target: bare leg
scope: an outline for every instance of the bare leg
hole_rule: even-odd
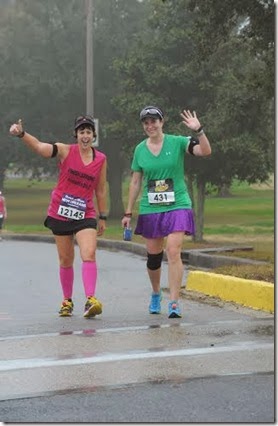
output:
[[[80,254],[82,261],[95,261],[96,252],[97,240],[96,241],[97,231],[94,229],[86,229],[79,231],[76,235],[76,239],[80,250]]]
[[[84,289],[85,294],[86,298],[95,296],[96,287],[97,279],[97,267],[95,259],[96,255],[96,229],[85,229],[76,233],[76,238],[80,249],[80,253],[82,261],[82,277]]]
[[[73,266],[74,256],[74,237],[70,235],[62,236],[60,236],[54,235],[59,258],[60,266],[65,268]]]
[[[2,216],[0,219],[0,242],[2,239],[2,231],[3,223],[4,221]]]
[[[168,235],[167,240],[166,246],[166,250],[168,262],[168,277],[170,292],[170,300],[178,300],[180,295],[180,291],[184,269],[181,258],[181,250],[183,242],[184,236],[184,232],[175,232]]]

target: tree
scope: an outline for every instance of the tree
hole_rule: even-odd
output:
[[[195,23],[195,29],[199,36],[200,41],[197,45],[199,55],[203,58],[207,58],[222,44],[230,38],[231,33],[235,33],[240,40],[248,40],[253,52],[254,56],[259,56],[266,64],[264,80],[261,82],[265,87],[270,97],[274,95],[274,37],[275,19],[274,10],[275,6],[273,0],[235,0],[231,1],[227,0],[190,0],[189,3],[189,9],[198,11]]]
[[[0,81],[1,103],[1,111],[3,135],[7,134],[2,143],[5,147],[5,155],[0,159],[1,169],[5,171],[11,160],[16,164],[19,170],[32,170],[36,176],[43,172],[53,171],[55,167],[55,162],[47,162],[23,147],[20,141],[8,136],[9,125],[19,118],[23,118],[25,128],[42,140],[50,141],[71,139],[70,131],[65,136],[65,127],[72,129],[74,116],[83,111],[85,87],[84,82],[85,69],[83,63],[85,48],[81,41],[85,33],[81,23],[84,15],[75,0],[67,1],[63,0],[46,2],[30,0],[22,0],[9,4],[2,12],[0,18],[1,31],[0,44],[2,56]]]
[[[41,0],[19,0],[7,5],[0,17],[1,30],[0,45],[3,58],[1,65],[0,88],[2,102],[0,107],[4,134],[8,134],[9,125],[20,117],[28,130],[42,140],[49,141],[72,141],[73,118],[81,113],[85,113],[86,105],[86,72],[85,67],[86,49],[85,0],[49,0],[45,3]],[[100,120],[100,147],[107,155],[109,164],[108,175],[111,204],[110,216],[119,218],[123,210],[122,198],[114,187],[121,189],[121,180],[125,165],[121,147],[126,135],[115,129],[115,125],[109,126],[114,120],[121,120],[119,113],[111,103],[111,98],[119,92],[119,85],[111,65],[115,59],[125,56],[127,49],[131,49],[137,33],[141,31],[142,21],[147,11],[147,2],[120,0],[95,1],[94,23],[94,58],[95,116]],[[33,176],[39,177],[41,173],[49,172],[53,173],[57,162],[41,159],[21,146],[20,142],[7,136],[5,143],[5,157],[0,158],[0,165],[3,170],[7,168],[11,158],[21,171],[32,170]]]
[[[121,110],[131,121],[138,110],[145,104],[163,105],[172,123],[165,128],[170,132],[184,132],[177,122],[178,111],[184,108],[196,109],[212,143],[213,155],[208,159],[188,158],[186,171],[194,202],[197,227],[196,240],[203,240],[203,234],[205,194],[211,185],[219,185],[223,178],[228,185],[234,177],[251,182],[266,179],[271,168],[268,151],[273,141],[271,131],[261,131],[259,120],[262,110],[267,111],[267,121],[270,122],[270,100],[268,95],[263,92],[263,77],[267,66],[262,57],[254,55],[251,42],[242,40],[235,30],[235,25],[228,31],[224,40],[213,45],[213,37],[209,38],[209,25],[207,21],[206,33],[207,39],[203,40],[203,32],[197,30],[196,22],[206,22],[207,17],[206,12],[200,8],[189,9],[189,1],[183,0],[157,2],[149,21],[149,27],[138,41],[137,47],[130,53],[125,61],[117,62],[117,69],[121,77],[123,95],[116,99]],[[203,61],[198,52],[202,51],[203,44],[211,44],[210,55],[206,55]],[[194,197],[194,187],[198,196]],[[211,7],[215,6],[212,0]]]
[[[165,109],[166,117],[165,132],[187,133],[180,122],[179,111],[185,108],[196,109],[213,145],[213,156],[208,159],[187,158],[186,174],[189,186],[198,195],[193,197],[199,220],[197,239],[202,238],[205,194],[212,185],[227,184],[235,177],[252,181],[265,179],[272,166],[274,97],[273,92],[273,58],[272,27],[263,29],[260,15],[272,23],[273,7],[263,0],[245,0],[249,8],[241,12],[238,0],[230,4],[225,0],[192,1],[188,0],[143,1],[113,0],[105,1],[95,0],[94,37],[95,114],[100,120],[100,148],[108,155],[108,170],[111,205],[110,210],[111,217],[120,217],[123,209],[121,180],[136,144],[144,137],[138,117],[142,105],[156,103]],[[7,135],[10,124],[17,118],[23,118],[26,128],[43,140],[72,141],[72,118],[85,111],[85,2],[78,0],[20,0],[1,5],[0,25],[1,71],[0,80],[2,133]],[[41,160],[21,145],[20,141],[6,136],[1,143],[0,180],[12,159],[22,169],[32,170],[38,175],[43,171],[55,170],[55,162]],[[260,7],[262,3],[267,10],[265,15]],[[264,111],[264,126],[259,120]]]
[[[94,46],[95,66],[94,76],[95,76],[95,115],[100,118],[100,123],[101,149],[103,149],[107,155],[108,163],[108,174],[110,201],[110,206],[109,217],[119,219],[122,215],[124,210],[122,192],[122,181],[123,175],[126,169],[126,158],[123,147],[125,146],[129,136],[123,123],[127,120],[119,111],[117,107],[111,100],[121,93],[121,86],[113,68],[113,63],[121,58],[124,61],[128,51],[133,49],[133,46],[144,25],[145,16],[148,14],[148,2],[133,1],[125,0],[95,1],[95,18],[94,25],[95,31]]]

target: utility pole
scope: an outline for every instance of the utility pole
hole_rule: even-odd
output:
[[[86,0],[86,113],[94,116],[94,97],[93,76],[93,9],[94,5],[93,4],[93,0]]]
[[[93,62],[93,25],[94,9],[94,5],[93,0],[85,0],[86,4],[86,114],[94,116],[94,91]],[[99,146],[99,120],[95,118],[94,120],[96,129],[97,137],[93,144],[95,147]]]

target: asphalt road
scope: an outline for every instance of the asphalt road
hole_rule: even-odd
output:
[[[60,318],[57,314],[61,300],[56,249],[51,243],[2,240],[0,244],[1,295],[0,302],[0,422],[37,422],[138,423],[149,422],[186,423],[207,422],[266,423],[275,421],[274,394],[274,317],[270,314],[192,296],[182,298],[183,319],[167,319],[167,267],[163,264],[163,311],[161,315],[148,315],[150,289],[145,268],[145,259],[138,255],[112,250],[98,250],[99,269],[97,295],[104,305],[103,314],[93,319],[83,319],[84,297],[81,276],[81,261],[76,247],[74,298],[75,308],[73,318]]]

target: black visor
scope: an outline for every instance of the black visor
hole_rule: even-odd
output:
[[[81,126],[82,125],[89,125],[94,129],[95,129],[95,125],[94,118],[90,115],[82,115],[84,116],[80,116],[75,119],[74,129],[77,130],[77,128]]]
[[[158,108],[153,106],[148,106],[150,107],[145,107],[140,113],[140,119],[141,121],[145,119],[146,118],[154,118],[162,120],[163,119],[163,115],[162,111]]]

